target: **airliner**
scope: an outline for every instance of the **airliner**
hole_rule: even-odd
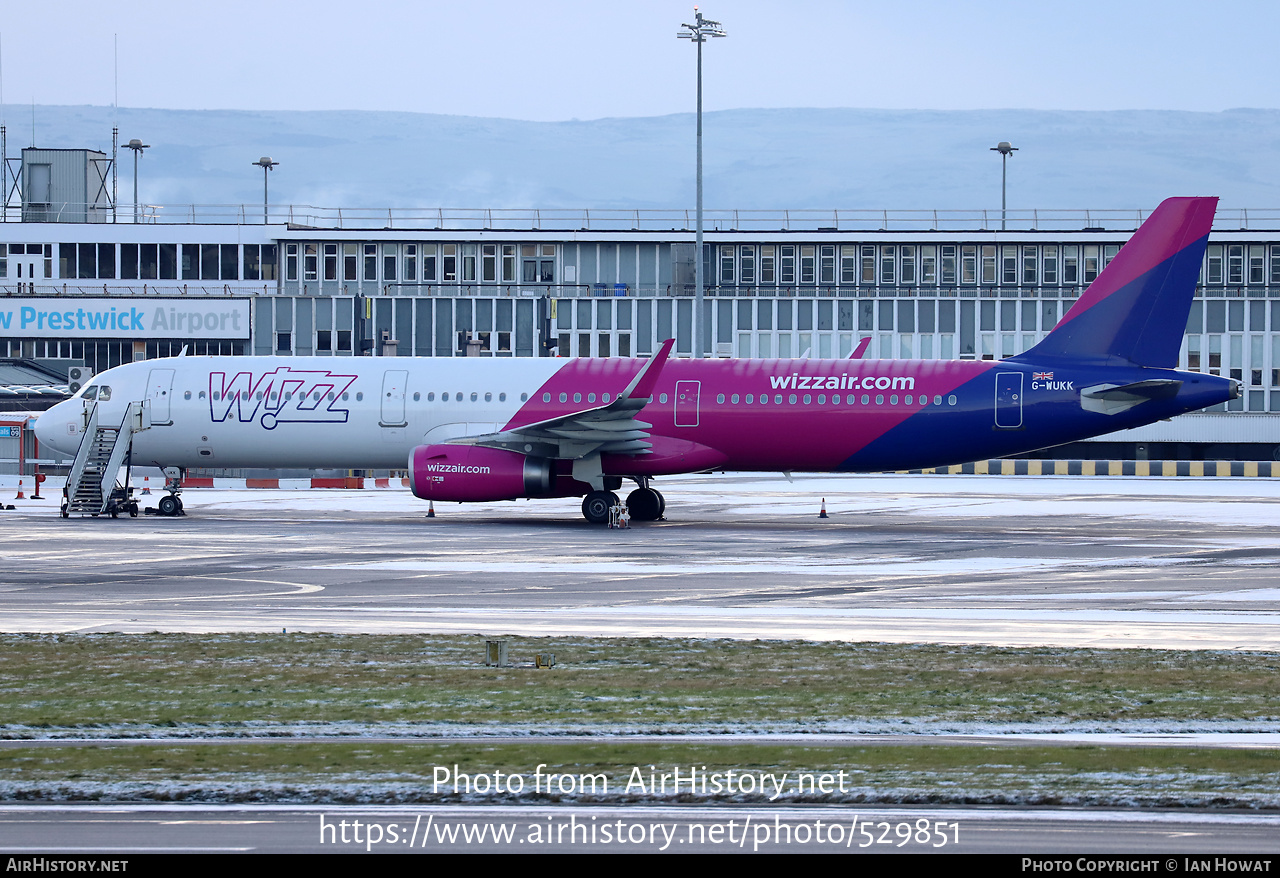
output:
[[[651,358],[455,358],[179,357],[131,363],[104,371],[68,400],[41,414],[36,429],[39,441],[71,455],[81,444],[89,406],[96,406],[99,425],[121,423],[130,402],[140,402],[150,427],[132,436],[131,462],[168,468],[408,468],[412,492],[424,500],[465,502],[580,496],[587,521],[605,522],[625,480],[637,484],[624,500],[634,522],[658,520],[666,505],[653,480],[666,475],[711,471],[878,472],[921,468],[1015,455],[1165,419],[1238,398],[1241,386],[1232,379],[1175,369],[1217,198],[1195,197],[1164,200],[1046,337],[1023,354],[1001,360],[673,359],[668,339]]]

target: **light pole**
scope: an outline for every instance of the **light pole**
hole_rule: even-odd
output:
[[[138,188],[138,158],[141,152],[151,146],[144,144],[140,140],[135,138],[130,140],[125,146],[134,151],[133,200],[133,213],[135,225],[138,221],[139,217]]]
[[[264,225],[268,223],[268,177],[269,171],[280,164],[274,161],[269,157],[263,155],[258,161],[250,164],[262,167],[264,172],[264,200],[263,209]]]
[[[695,358],[703,358],[704,325],[703,317],[704,280],[703,261],[703,205],[702,156],[702,44],[709,38],[728,36],[719,22],[706,19],[695,5],[695,24],[682,23],[682,27],[688,29],[677,33],[678,38],[691,40],[697,44],[697,102],[696,205],[695,306],[693,324]]]
[[[991,151],[996,151],[1000,153],[1002,157],[1002,230],[1006,230],[1006,194],[1007,172],[1007,159],[1013,151],[1017,151],[1018,148],[1012,147],[1009,142],[1002,141],[995,147],[990,148]]]

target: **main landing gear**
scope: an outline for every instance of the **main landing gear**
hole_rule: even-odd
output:
[[[637,521],[655,521],[661,519],[665,509],[665,500],[662,494],[655,489],[645,486],[641,486],[629,494],[627,500],[627,506],[632,518]]]
[[[662,493],[641,482],[641,486],[628,495],[626,503],[631,518],[635,521],[655,521],[661,519],[665,509],[665,500]],[[594,524],[604,524],[608,522],[610,509],[620,503],[616,493],[601,490],[588,493],[582,502],[582,514],[587,521]]]
[[[584,499],[582,505],[582,514],[587,521],[593,524],[603,524],[608,522],[610,509],[619,503],[619,497],[611,491],[591,491]]]

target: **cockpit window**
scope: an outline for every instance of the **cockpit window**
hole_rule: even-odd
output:
[[[100,387],[99,393],[98,397],[99,401],[108,401],[111,397],[111,388],[105,385]]]
[[[93,400],[97,398],[99,387],[96,385],[91,385],[84,388],[82,392],[82,398],[88,400]]]

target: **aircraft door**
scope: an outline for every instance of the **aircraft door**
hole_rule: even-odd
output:
[[[995,427],[999,429],[1020,429],[1023,425],[1023,385],[1024,375],[1020,372],[1001,372],[996,374],[995,405]]]
[[[149,373],[147,392],[147,399],[150,405],[152,425],[172,425],[172,419],[170,405],[174,373],[174,369],[152,369]]]
[[[406,387],[408,374],[408,370],[387,370],[384,374],[381,399],[381,408],[380,425],[384,427],[402,427],[407,426],[405,403]]]
[[[685,380],[676,382],[674,414],[674,424],[678,427],[696,427],[699,423],[699,409],[700,381]]]

